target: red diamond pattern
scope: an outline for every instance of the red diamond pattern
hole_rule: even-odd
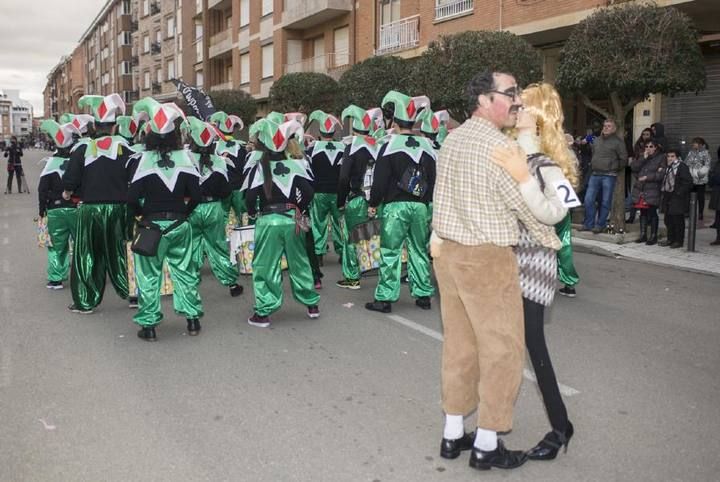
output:
[[[64,143],[65,137],[65,136],[61,130],[58,130],[55,136],[55,138],[57,142],[58,145],[62,145]]]
[[[104,119],[108,111],[108,109],[104,101],[103,101],[99,107],[98,109],[98,113],[100,120]]]
[[[437,130],[439,127],[439,122],[437,118],[433,116],[431,122],[431,123],[433,130]]]
[[[363,124],[366,129],[369,128],[371,121],[371,120],[370,116],[366,113],[363,118],[362,120]]]
[[[333,127],[333,123],[331,119],[329,118],[327,118],[324,123],[326,132],[330,132],[331,131]]]
[[[408,105],[406,109],[409,119],[413,119],[416,112],[416,109],[415,104],[412,100]]]
[[[200,135],[200,140],[201,140],[203,144],[207,144],[209,139],[210,139],[211,135],[207,128],[205,128]]]
[[[229,130],[231,130],[233,126],[233,123],[231,119],[229,117],[225,122],[226,128]]]
[[[80,129],[80,123],[78,119],[76,118],[75,118],[72,123],[76,128]]]
[[[138,126],[137,125],[135,121],[131,119],[129,125],[129,129],[130,133],[134,136],[137,131]]]
[[[376,143],[376,139],[372,137],[368,136],[366,136],[365,139],[368,144],[374,146]]]
[[[285,137],[280,130],[277,130],[272,139],[274,144],[276,148],[280,148],[285,140]]]
[[[159,130],[162,131],[163,128],[166,124],[168,119],[166,114],[165,113],[163,108],[160,108],[153,118],[154,121]]]

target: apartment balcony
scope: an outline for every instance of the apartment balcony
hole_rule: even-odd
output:
[[[130,23],[130,30],[131,32],[135,32],[138,31],[139,27],[139,21],[137,20],[132,20]]]
[[[130,63],[132,67],[137,67],[139,64],[139,59],[138,55],[133,55],[132,57],[131,55]]]
[[[231,31],[231,29],[228,29],[211,36],[209,40],[209,47],[208,58],[214,58],[231,50],[233,46]]]
[[[232,1],[230,0],[208,0],[208,10],[215,9],[220,10],[224,10],[232,7]]]
[[[352,11],[353,0],[286,0],[286,7],[282,18],[284,27],[291,29],[306,29],[320,25],[332,19],[346,14]]]
[[[159,2],[155,2],[157,1],[150,3],[150,15],[155,15],[159,13],[160,13],[161,9]]]
[[[161,93],[162,89],[162,86],[160,82],[152,82],[151,90],[152,94],[157,94]]]
[[[284,65],[283,74],[302,72],[311,72],[327,74],[336,80],[350,67],[348,50],[342,52],[330,53],[310,58],[302,59],[301,61],[290,63]]]
[[[152,42],[150,51],[153,55],[162,53],[161,52],[161,46],[160,42]]]
[[[419,43],[419,24],[420,16],[416,15],[383,25],[380,27],[378,47],[375,51],[375,55],[383,55],[417,47]]]
[[[227,81],[229,82],[219,83],[221,84],[216,84],[210,87],[210,91],[228,90],[232,90],[233,86],[232,81]]]
[[[442,4],[435,7],[435,21],[447,20],[472,13],[474,10],[474,0],[454,0],[449,2],[444,2]]]

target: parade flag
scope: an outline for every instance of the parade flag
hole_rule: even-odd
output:
[[[189,110],[188,114],[203,120],[207,120],[210,116],[216,112],[215,108],[210,97],[203,91],[195,86],[191,86],[180,80],[174,79],[172,81],[176,86],[178,92],[182,95]]]

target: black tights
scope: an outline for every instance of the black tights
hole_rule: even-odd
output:
[[[12,188],[12,184],[13,176],[15,175],[17,182],[18,192],[22,192],[22,184],[21,186],[22,178],[22,169],[17,169],[17,168],[13,171],[8,171],[8,178],[6,188],[6,192],[11,192]]]
[[[534,369],[538,384],[551,425],[553,429],[564,433],[567,429],[568,419],[566,408],[561,396],[545,340],[544,331],[544,306],[523,297],[523,303],[526,345]]]
[[[640,214],[641,218],[645,217],[649,225],[655,220],[655,221],[659,220],[658,211],[657,206],[651,206],[647,208],[640,209]]]

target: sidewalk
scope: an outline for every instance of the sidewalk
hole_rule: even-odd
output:
[[[639,244],[632,242],[639,236],[637,222],[633,225],[627,225],[629,232],[623,235],[599,234],[595,235],[589,232],[579,232],[573,229],[573,245],[578,252],[586,252],[608,256],[621,257],[653,264],[681,269],[720,277],[720,246],[710,246],[709,243],[715,240],[717,230],[708,228],[697,229],[696,235],[695,252],[687,252],[687,232],[685,239],[685,247],[677,249],[672,249],[656,245],[648,246],[643,243]],[[712,217],[706,218],[706,224],[710,224]],[[664,239],[664,230],[660,231]]]

